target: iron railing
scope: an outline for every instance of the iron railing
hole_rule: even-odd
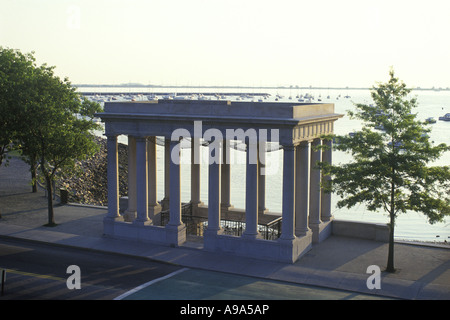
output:
[[[208,221],[207,217],[199,216],[192,216],[192,207],[190,203],[182,204],[182,220],[186,227],[186,231],[188,235],[202,236],[208,225]],[[258,231],[264,240],[277,240],[281,234],[281,224],[282,218],[279,217],[266,224],[258,224]],[[237,220],[221,219],[220,225],[223,230],[223,234],[235,236],[241,236],[245,230],[245,222]],[[161,226],[165,226],[169,220],[169,210],[161,211]]]

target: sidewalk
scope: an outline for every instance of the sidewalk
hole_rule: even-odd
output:
[[[0,166],[0,242],[2,237],[10,237],[43,242],[61,246],[68,246],[142,257],[175,264],[185,267],[232,273],[263,278],[332,288],[404,299],[450,299],[450,247],[442,247],[395,243],[395,266],[398,270],[395,274],[381,273],[381,289],[367,289],[366,280],[372,274],[366,273],[368,265],[377,265],[383,270],[386,264],[388,245],[384,243],[344,237],[332,236],[316,246],[293,265],[213,253],[193,248],[188,245],[174,248],[145,243],[139,243],[102,237],[102,221],[106,213],[106,208],[75,205],[55,205],[55,219],[58,226],[51,228],[42,226],[47,222],[47,203],[42,190],[35,194],[31,193],[28,166],[19,160],[12,158],[9,167]]]

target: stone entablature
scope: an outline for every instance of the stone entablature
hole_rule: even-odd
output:
[[[280,145],[296,144],[304,140],[311,140],[333,132],[333,124],[341,115],[334,113],[334,104],[302,104],[278,103],[239,102],[221,101],[162,100],[157,103],[153,102],[114,102],[105,104],[105,112],[101,116],[105,124],[106,135],[163,136],[170,137],[175,129],[182,128],[187,129],[192,137],[196,136],[194,130],[194,121],[202,121],[203,132],[211,128],[221,130],[224,137],[226,136],[226,130],[232,128],[240,128],[245,131],[249,129],[278,129],[280,133]],[[270,140],[270,131],[268,131],[268,140]]]

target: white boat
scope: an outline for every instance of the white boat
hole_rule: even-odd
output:
[[[185,100],[185,96],[179,96],[175,94],[174,96],[173,94],[173,99],[176,100]]]
[[[206,96],[202,94],[201,93],[198,97],[198,100],[209,100],[211,99]]]

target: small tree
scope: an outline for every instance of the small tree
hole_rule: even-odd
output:
[[[99,126],[92,121],[94,113],[101,110],[100,106],[80,97],[67,79],[62,80],[53,73],[54,68],[43,65],[34,69],[28,88],[28,101],[23,105],[19,112],[21,124],[17,133],[17,138],[21,143],[22,153],[32,162],[37,161],[39,169],[45,179],[48,201],[48,226],[55,225],[52,197],[52,184],[58,171],[73,167],[77,159],[85,159],[94,153],[99,148],[94,140],[92,131]]]
[[[363,128],[351,136],[335,136],[335,149],[353,154],[353,161],[341,165],[319,164],[325,175],[330,175],[331,180],[324,180],[324,187],[327,192],[334,192],[342,198],[337,204],[338,208],[345,207],[349,208],[364,202],[370,211],[384,210],[389,216],[389,247],[386,271],[394,273],[394,229],[397,216],[410,210],[424,213],[431,224],[445,220],[445,216],[450,215],[450,166],[430,166],[436,160],[446,151],[450,149],[445,143],[434,147],[427,136],[430,130],[426,123],[416,120],[416,114],[412,113],[417,104],[416,98],[408,99],[409,90],[404,83],[399,81],[391,69],[389,82],[372,88],[371,95],[375,105],[356,104],[356,112],[350,111],[349,116],[363,121]]]

